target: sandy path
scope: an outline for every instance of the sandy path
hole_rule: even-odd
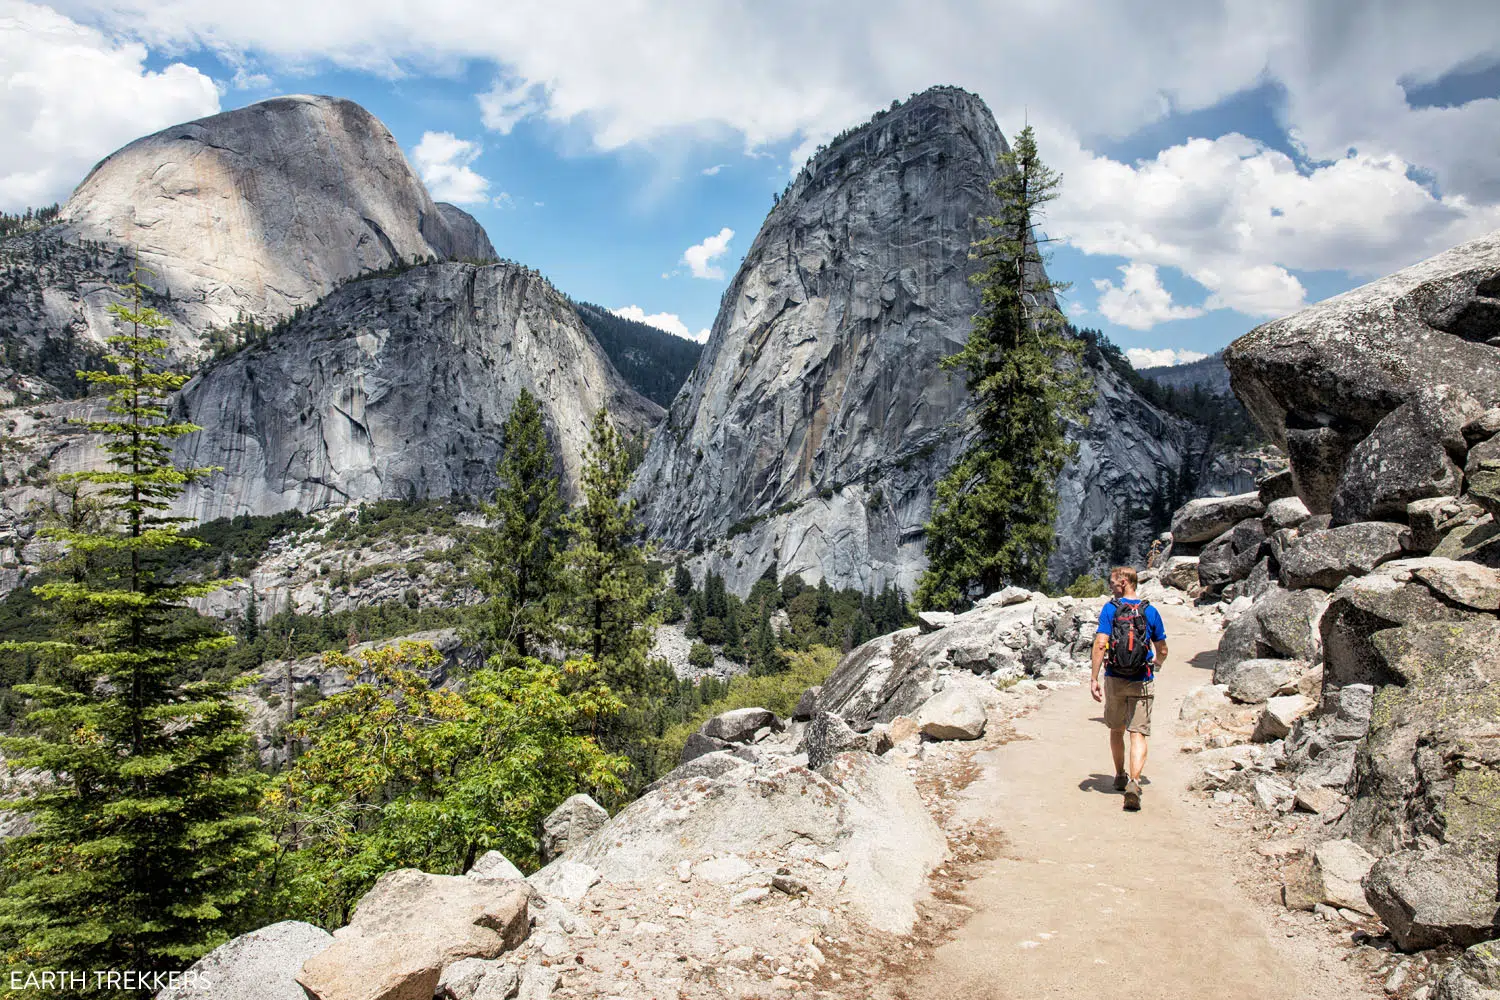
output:
[[[1016,726],[1026,738],[979,755],[985,773],[965,790],[964,814],[996,824],[1010,839],[1005,855],[984,865],[963,894],[975,913],[924,967],[913,971],[905,992],[913,1000],[1025,1000],[1040,997],[1176,1000],[1180,998],[1348,997],[1368,995],[1309,970],[1294,958],[1294,944],[1236,884],[1225,866],[1234,853],[1184,798],[1192,767],[1175,732],[1180,699],[1192,688],[1207,681],[1220,634],[1171,607],[1164,609],[1172,655],[1158,682],[1143,810],[1123,813],[1121,796],[1111,789],[1113,770],[1101,711],[1084,686],[1059,690]]]

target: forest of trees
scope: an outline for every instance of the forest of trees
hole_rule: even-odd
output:
[[[28,208],[19,213],[0,212],[0,238],[3,238],[43,227],[55,221],[60,212],[60,204],[55,203],[35,209]]]
[[[673,399],[696,365],[703,349],[702,345],[665,332],[647,324],[623,318],[597,305],[575,301],[574,308],[622,377],[638,392],[662,406],[670,406]]]

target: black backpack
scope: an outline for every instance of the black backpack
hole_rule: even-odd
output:
[[[1112,602],[1115,609],[1109,647],[1109,670],[1112,675],[1128,681],[1140,681],[1145,679],[1149,672],[1148,657],[1150,646],[1150,628],[1145,612],[1150,603],[1142,600],[1134,605],[1115,598]]]

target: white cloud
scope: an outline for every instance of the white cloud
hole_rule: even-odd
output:
[[[121,146],[145,134],[219,111],[218,94],[213,80],[190,66],[174,62],[157,73],[145,70],[146,47],[112,38],[93,28],[82,26],[46,7],[10,0],[0,0],[0,136],[0,209],[13,210],[64,200],[97,161]]]
[[[701,174],[705,176],[715,176],[727,165],[721,163],[719,164],[715,164],[701,170]]]
[[[682,338],[700,343],[706,342],[710,333],[710,329],[704,328],[694,335],[677,314],[668,313],[646,314],[642,308],[632,304],[622,308],[610,310],[612,313],[623,318],[647,324]]]
[[[477,95],[482,120],[487,127],[504,135],[509,134],[518,122],[541,112],[547,107],[546,96],[542,88],[534,84],[524,82],[516,83],[497,79],[489,91]]]
[[[1208,355],[1201,352],[1181,349],[1160,349],[1130,348],[1124,352],[1131,365],[1137,369],[1177,365],[1200,360]]]
[[[682,253],[681,263],[687,264],[693,277],[714,280],[722,280],[725,275],[722,268],[711,265],[711,262],[721,257],[727,252],[729,243],[734,235],[734,230],[724,226],[716,235],[708,237],[700,243],[689,248]]]
[[[1143,266],[1177,268],[1209,291],[1206,309],[1231,308],[1251,316],[1268,317],[1291,312],[1305,303],[1305,290],[1292,271],[1338,269],[1356,276],[1374,276],[1406,265],[1500,225],[1500,209],[1473,205],[1458,197],[1442,201],[1407,175],[1409,164],[1394,155],[1355,154],[1310,169],[1300,168],[1290,157],[1233,132],[1217,139],[1196,139],[1165,149],[1152,159],[1131,165],[1100,157],[1061,137],[1055,141],[1056,159],[1066,177],[1061,197],[1052,207],[1049,231],[1087,253],[1121,256]],[[1115,296],[1115,306],[1124,309],[1122,294]]]
[[[867,0],[854,16],[842,0],[766,0],[759,4],[697,4],[684,0],[632,6],[592,0],[512,0],[500,18],[481,0],[371,6],[352,0],[266,0],[237,6],[216,0],[57,0],[80,15],[161,46],[245,53],[294,67],[330,65],[393,75],[487,59],[501,68],[494,85],[478,97],[485,124],[503,133],[527,116],[569,126],[600,151],[632,145],[679,149],[684,139],[737,133],[752,156],[771,143],[787,143],[801,153],[901,96],[943,80],[963,85],[987,99],[1007,135],[1025,118],[1039,127],[1043,155],[1066,175],[1055,219],[1081,248],[1159,267],[1174,267],[1206,287],[1206,304],[1270,316],[1305,301],[1293,270],[1339,268],[1362,276],[1398,267],[1500,222],[1500,99],[1474,101],[1457,108],[1410,108],[1401,81],[1430,82],[1456,67],[1494,60],[1500,41],[1492,0],[1452,0],[1380,5],[1379,16],[1350,16],[1342,5],[1306,0],[1167,0],[1143,6],[1096,0],[1010,5],[974,0]],[[1265,84],[1284,95],[1278,118],[1317,163],[1314,170],[1236,136],[1211,136],[1180,145],[1143,164],[1111,163],[1088,152],[1100,139],[1125,137],[1173,112],[1206,109],[1236,93]],[[1407,178],[1408,167],[1430,174],[1438,194]],[[1077,72],[1055,72],[1060,52]]]
[[[1194,318],[1204,314],[1203,308],[1173,305],[1171,294],[1161,285],[1156,268],[1149,264],[1133,262],[1119,267],[1124,277],[1118,287],[1110,280],[1096,279],[1093,284],[1101,293],[1098,305],[1099,312],[1109,321],[1137,330],[1146,330],[1164,321]]]
[[[451,133],[427,131],[411,153],[420,176],[434,200],[462,204],[482,204],[489,201],[488,190],[490,182],[470,167],[483,150],[476,142],[460,139]]]
[[[491,202],[493,206],[497,208],[506,209],[515,207],[515,199],[507,192],[502,191],[498,195],[494,196]]]

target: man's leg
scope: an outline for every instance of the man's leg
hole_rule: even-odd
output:
[[[1125,729],[1110,729],[1110,744],[1115,770],[1114,787],[1116,791],[1123,791],[1125,784]]]
[[[1137,732],[1130,732],[1130,757],[1129,778],[1134,781],[1138,781],[1143,772],[1147,757],[1148,747],[1148,736]]]

